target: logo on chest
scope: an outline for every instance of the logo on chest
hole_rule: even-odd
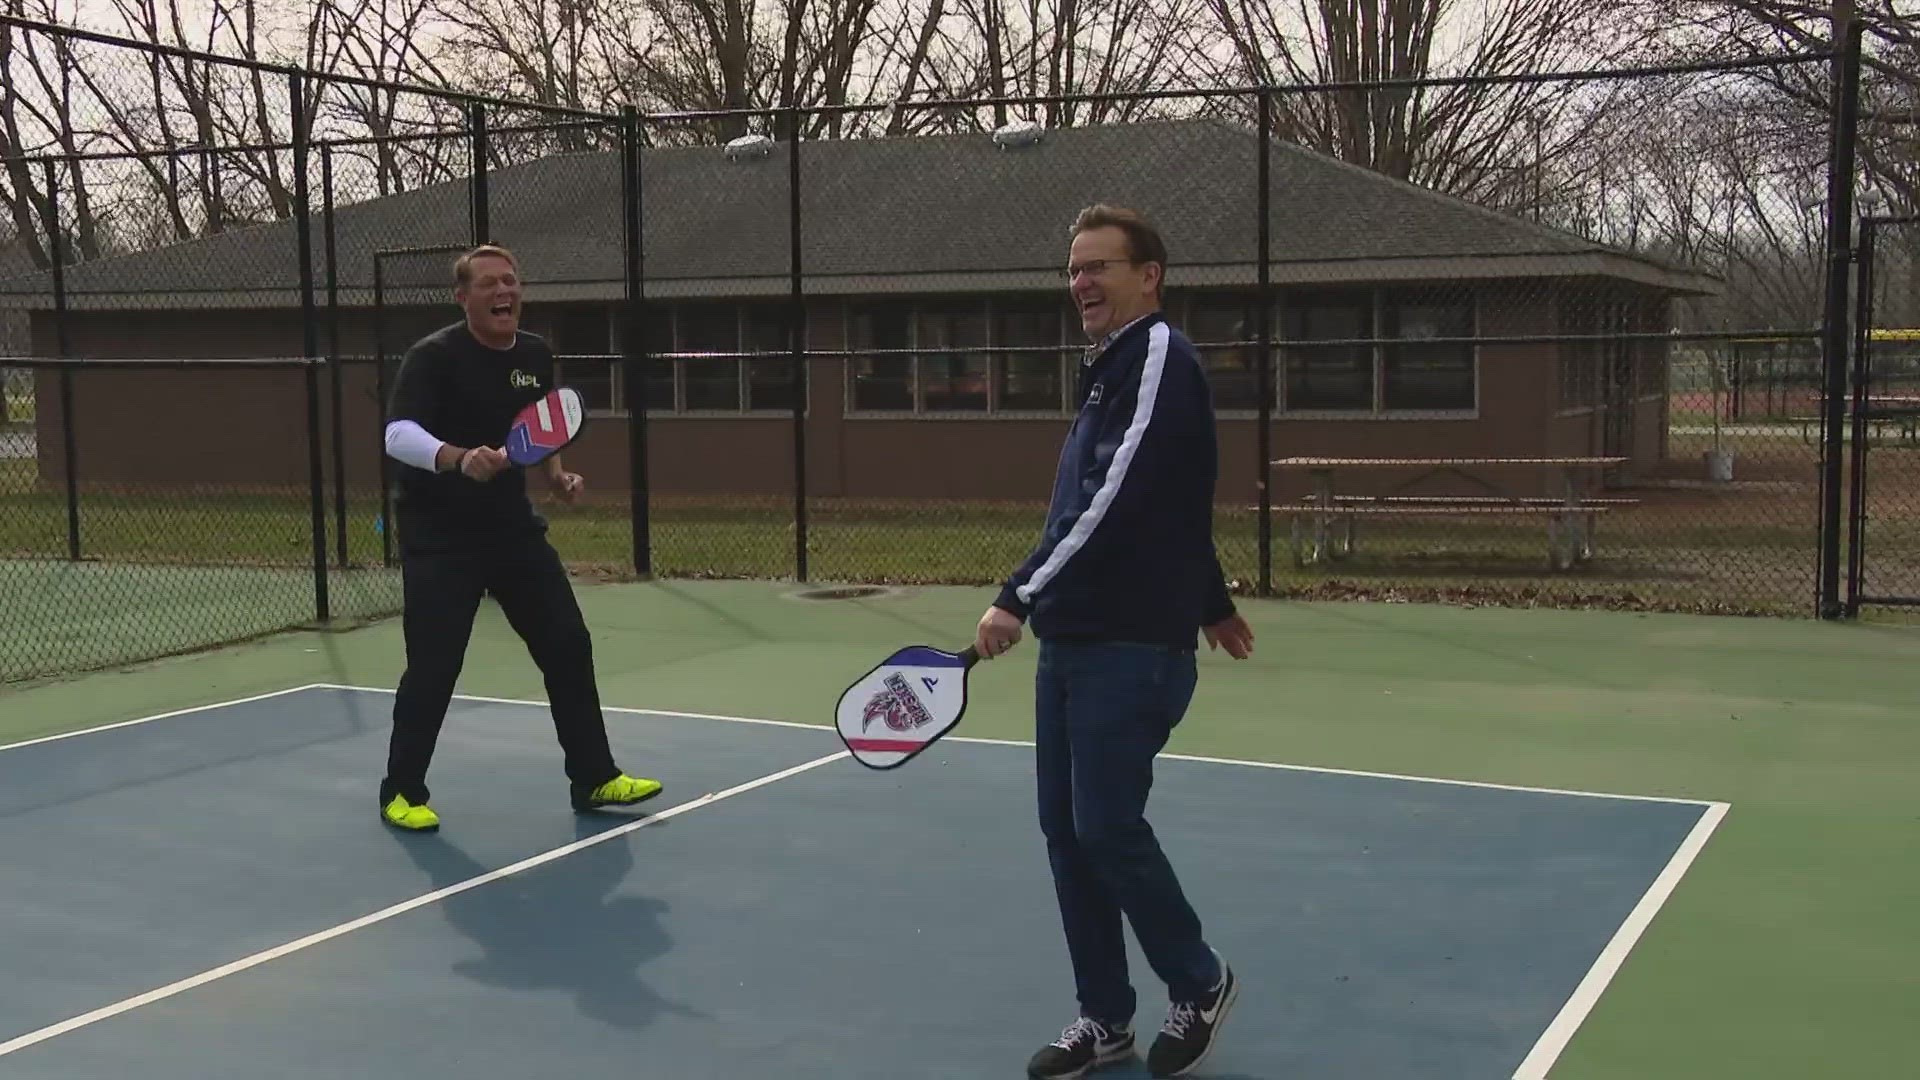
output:
[[[537,376],[522,371],[516,368],[510,373],[510,384],[514,389],[536,388],[540,385]]]
[[[1103,384],[1096,382],[1091,386],[1086,399],[1086,404],[1097,404],[1101,402],[1104,388]]]

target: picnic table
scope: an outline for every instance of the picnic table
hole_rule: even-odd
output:
[[[1902,442],[1911,442],[1920,437],[1920,396],[1893,394],[1868,394],[1864,399],[1868,438],[1883,437],[1888,428],[1896,429]],[[1824,418],[1817,415],[1804,415],[1792,418],[1799,426],[1802,443],[1814,446],[1819,440],[1819,430]],[[1851,439],[1853,418],[1850,403],[1845,425],[1846,438]]]
[[[1274,468],[1307,470],[1313,478],[1314,493],[1291,507],[1293,552],[1296,566],[1344,556],[1353,552],[1356,518],[1413,515],[1471,517],[1494,515],[1536,515],[1547,519],[1549,563],[1558,570],[1592,558],[1595,517],[1617,507],[1637,504],[1632,498],[1587,498],[1584,480],[1589,472],[1625,463],[1626,456],[1569,456],[1561,457],[1289,457],[1272,461]],[[1335,489],[1336,472],[1355,469],[1413,471],[1412,475],[1378,495],[1339,494]],[[1558,496],[1524,496],[1488,478],[1487,473],[1536,471],[1549,470],[1558,477]],[[1408,490],[1439,476],[1454,476],[1481,488],[1485,495],[1410,495]],[[1330,538],[1336,528],[1344,534],[1337,545]]]

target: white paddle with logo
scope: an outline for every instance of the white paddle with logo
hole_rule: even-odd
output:
[[[972,645],[957,653],[924,646],[911,646],[896,651],[843,692],[835,709],[838,734],[856,761],[870,768],[880,770],[895,768],[908,762],[957,726],[967,706],[967,677],[979,657]]]

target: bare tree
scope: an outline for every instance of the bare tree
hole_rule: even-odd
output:
[[[314,131],[344,144],[336,155],[336,199],[360,194],[383,197],[425,184],[448,180],[464,172],[464,144],[441,133],[458,130],[464,121],[446,100],[340,80],[326,85],[315,102]],[[408,81],[443,87],[452,82],[429,43],[438,0],[318,0],[313,26],[331,73],[385,81]],[[364,180],[347,177],[348,165],[363,162],[371,175]]]
[[[1920,208],[1920,18],[1920,8],[1902,0],[1853,0],[1840,7],[1787,0],[1683,0],[1679,4],[1647,2],[1630,9],[1647,36],[1659,43],[1665,56],[1677,62],[1717,59],[1751,59],[1832,48],[1835,38],[1835,13],[1850,6],[1862,29],[1863,63],[1858,151],[1865,183],[1897,207],[1911,211]],[[1833,109],[1835,83],[1827,63],[1803,63],[1762,69],[1774,94],[1793,106],[1799,124],[1826,129]]]
[[[1618,88],[1597,81],[1502,81],[1511,77],[1615,65],[1635,53],[1636,43],[1613,24],[1616,0],[1491,0],[1470,6],[1453,0],[1205,0],[1210,22],[1192,49],[1211,81],[1234,79],[1289,88],[1275,97],[1276,134],[1332,156],[1441,191],[1475,197],[1517,210],[1535,212],[1551,199],[1548,164],[1591,136],[1592,128],[1618,103]],[[1481,78],[1476,82],[1420,82],[1455,77]]]
[[[1196,102],[1158,102],[1139,96],[1143,92],[1183,87],[1188,83],[1187,40],[1201,14],[1201,0],[1174,0],[1152,5],[1115,0],[1042,0],[952,0],[952,6],[931,5],[916,37],[899,96],[950,100],[1077,97],[1093,99],[1012,106],[997,100],[986,108],[904,109],[895,114],[887,130],[893,134],[999,126],[1016,119],[1037,121],[1053,127],[1136,119],[1157,113],[1200,110]]]

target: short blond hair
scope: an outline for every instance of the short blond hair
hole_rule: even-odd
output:
[[[492,244],[483,244],[466,251],[455,262],[453,268],[456,289],[470,284],[472,276],[472,264],[476,259],[484,257],[502,257],[517,269],[517,259],[509,250],[501,246]]]

